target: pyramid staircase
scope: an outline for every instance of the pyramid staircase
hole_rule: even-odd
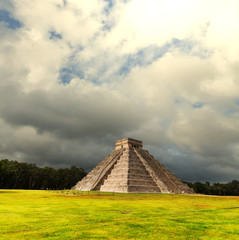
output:
[[[185,193],[194,193],[192,189],[190,188],[173,174],[162,164],[161,164],[151,155],[147,151],[142,149],[142,142],[134,139],[128,138],[116,141],[116,149],[93,169],[88,175],[76,184],[73,188],[78,190],[87,191],[95,190],[99,191],[118,192],[123,192],[127,193],[131,192],[140,193],[174,193],[178,194]]]

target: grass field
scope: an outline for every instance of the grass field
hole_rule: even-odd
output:
[[[192,239],[239,239],[239,198],[233,197],[217,197],[190,195],[144,194],[122,194],[102,193],[99,195],[95,192],[84,192],[83,195],[75,195],[71,192],[65,192],[22,190],[0,190],[0,239],[101,239]]]

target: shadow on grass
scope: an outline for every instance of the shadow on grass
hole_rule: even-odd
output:
[[[1,191],[0,189],[0,193],[9,193],[7,194],[12,193],[19,193],[16,191]]]

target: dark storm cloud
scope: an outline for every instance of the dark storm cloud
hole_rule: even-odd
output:
[[[1,121],[0,124],[0,129],[5,128],[5,133],[1,130],[0,150],[0,158],[2,159],[7,158],[31,163],[35,163],[40,166],[67,167],[74,165],[89,170],[108,155],[113,150],[112,139],[103,138],[89,139],[66,139],[53,136],[49,134],[39,134],[31,127],[13,127]]]
[[[169,168],[175,174],[179,177],[186,181],[198,181],[221,182],[226,182],[231,181],[234,179],[238,179],[238,172],[239,164],[235,163],[235,159],[233,159],[233,156],[229,155],[226,157],[210,157],[206,158],[199,155],[191,154],[185,154],[181,156],[173,156],[169,153],[162,153],[161,158],[161,162],[165,164],[165,166]]]
[[[1,93],[0,115],[4,122],[2,122],[3,128],[8,129],[8,136],[0,141],[1,151],[0,157],[8,156],[18,160],[37,163],[39,165],[49,165],[57,167],[75,165],[88,170],[94,167],[97,163],[103,159],[113,150],[115,141],[120,137],[127,136],[127,131],[140,127],[138,126],[148,119],[141,114],[141,109],[134,104],[130,103],[128,99],[113,91],[87,84],[84,80],[78,94],[72,94],[73,89],[69,86],[63,86],[59,85],[55,90],[50,93],[42,90],[37,90],[26,93],[23,92],[19,85],[9,85],[0,91]]]
[[[23,93],[17,89],[8,89],[9,92],[5,90],[1,95],[2,103],[1,108],[1,117],[7,122],[17,126],[30,126],[34,128],[39,132],[48,132],[64,138],[100,137],[108,133],[114,135],[119,135],[123,132],[131,129],[138,128],[141,123],[146,120],[146,116],[142,116],[139,109],[125,98],[121,96],[100,88],[90,89],[87,94],[81,93],[72,95],[72,90],[59,85],[58,89],[50,93],[40,90],[33,91],[29,93]],[[84,88],[85,81],[81,87]],[[90,87],[94,88],[91,84]]]

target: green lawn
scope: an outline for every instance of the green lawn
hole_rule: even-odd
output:
[[[239,239],[239,198],[190,195],[144,194],[122,194],[102,193],[98,196],[96,192],[84,192],[83,195],[74,195],[71,193],[51,191],[15,190],[0,190],[0,239],[101,239],[193,239],[214,239],[218,240],[223,239]]]

